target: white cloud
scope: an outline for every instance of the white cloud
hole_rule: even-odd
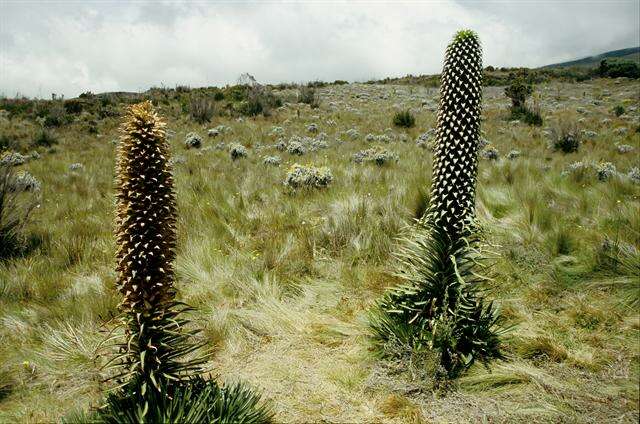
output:
[[[261,82],[269,82],[347,79],[358,80],[379,77],[439,72],[445,45],[456,30],[467,26],[479,32],[484,45],[485,64],[503,66],[534,66],[639,44],[638,3],[634,0],[617,2],[533,2],[521,3],[453,1],[409,2],[234,2],[66,2],[62,3],[0,2],[0,91],[7,95],[21,94],[46,97],[54,92],[73,97],[84,91],[138,91],[153,85],[221,85],[234,82],[241,73],[250,72]]]

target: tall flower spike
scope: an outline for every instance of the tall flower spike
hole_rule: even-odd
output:
[[[118,150],[117,175],[118,191],[117,195],[116,234],[118,247],[117,254],[117,286],[123,297],[121,307],[124,312],[151,316],[157,311],[162,311],[174,300],[175,292],[173,285],[174,276],[172,263],[175,257],[176,231],[175,197],[170,166],[167,160],[167,145],[165,139],[165,123],[155,112],[151,103],[147,101],[130,107],[126,122],[120,127],[123,134]]]
[[[437,119],[436,142],[433,166],[433,177],[430,206],[425,217],[427,223],[443,230],[453,236],[460,233],[465,226],[472,223],[475,215],[475,190],[477,171],[477,160],[482,91],[482,52],[478,36],[474,32],[466,30],[458,32],[447,48],[441,80],[440,104]]]
[[[272,412],[260,400],[260,395],[239,383],[231,386],[219,386],[216,381],[204,378],[202,366],[210,356],[193,354],[205,344],[192,343],[192,338],[199,330],[188,330],[189,322],[180,315],[190,307],[175,300],[173,261],[175,257],[176,235],[175,224],[176,220],[175,197],[163,120],[156,114],[151,103],[147,101],[130,107],[125,122],[121,128],[123,134],[118,148],[116,234],[118,245],[117,256],[117,287],[123,297],[121,307],[127,339],[120,346],[119,364],[121,373],[113,378],[120,382],[119,388],[108,396],[105,404],[98,412],[95,422],[139,423],[144,422],[231,422],[264,423],[271,421]]]
[[[186,330],[188,321],[181,317],[181,313],[189,308],[175,300],[173,261],[175,257],[176,236],[175,225],[176,220],[175,199],[170,165],[167,159],[168,148],[165,136],[165,123],[155,112],[151,103],[148,101],[129,107],[125,123],[121,126],[122,136],[118,151],[117,170],[117,197],[116,234],[118,246],[117,255],[117,287],[123,297],[121,304],[127,339],[121,346],[122,377],[127,375],[139,385],[143,394],[153,388],[160,392],[165,380],[177,380],[184,376],[200,372],[200,366],[206,361],[207,355],[185,360],[185,356],[202,346],[190,342],[198,330]]]
[[[388,291],[370,314],[370,323],[374,343],[385,354],[396,354],[408,346],[413,351],[426,349],[437,352],[439,364],[449,378],[456,378],[477,360],[485,362],[500,357],[500,318],[492,303],[485,304],[480,287],[484,279],[475,271],[483,259],[481,249],[481,234],[475,224],[475,190],[477,171],[477,156],[481,106],[481,49],[477,35],[471,31],[459,31],[447,48],[441,83],[440,106],[437,119],[436,146],[434,154],[432,190],[430,205],[421,222],[397,253],[400,265],[396,275],[403,282]],[[387,348],[400,343],[403,349]]]

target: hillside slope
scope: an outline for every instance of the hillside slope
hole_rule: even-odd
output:
[[[606,52],[595,56],[591,56],[576,60],[552,64],[541,67],[541,69],[550,68],[577,67],[597,67],[601,60],[610,58],[630,60],[636,62],[640,62],[640,47],[635,47],[631,48],[628,48]]]

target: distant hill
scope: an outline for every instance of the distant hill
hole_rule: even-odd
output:
[[[594,56],[586,57],[581,59],[559,63],[552,64],[541,67],[542,69],[547,68],[581,67],[597,67],[601,60],[609,58],[624,59],[634,61],[640,63],[640,47],[632,47],[634,48],[629,48],[611,51]]]

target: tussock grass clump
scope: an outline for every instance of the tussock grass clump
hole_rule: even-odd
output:
[[[370,319],[374,345],[383,356],[394,355],[398,350],[395,346],[407,346],[414,351],[430,351],[437,356],[438,367],[432,371],[441,378],[456,378],[478,360],[486,362],[494,358],[501,358],[500,343],[499,316],[492,303],[485,303],[479,290],[484,279],[475,272],[483,259],[480,232],[475,223],[475,192],[481,104],[481,50],[478,37],[473,32],[463,31],[458,33],[447,49],[442,79],[440,108],[438,118],[431,199],[429,208],[414,232],[403,240],[403,246],[398,254],[400,264],[397,276],[402,283],[388,291],[371,314]]]

